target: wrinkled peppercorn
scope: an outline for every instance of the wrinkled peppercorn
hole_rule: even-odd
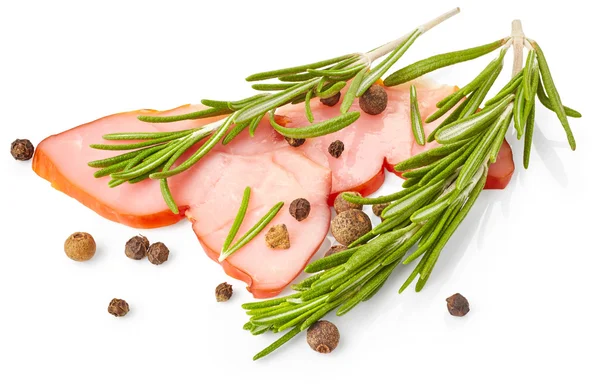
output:
[[[345,192],[338,194],[334,201],[334,208],[337,214],[350,209],[354,209],[361,210],[363,209],[363,205],[350,202],[344,199],[343,194],[349,194],[361,197],[361,194],[357,192]]]
[[[461,317],[466,315],[470,310],[469,303],[467,299],[459,293],[456,293],[446,299],[447,303],[447,307],[450,314],[454,316],[458,316]]]
[[[310,326],[307,332],[307,342],[312,349],[320,353],[330,353],[336,348],[339,342],[340,336],[338,329],[333,323],[325,320],[320,320]]]
[[[215,290],[215,294],[217,302],[223,302],[228,301],[231,297],[233,292],[232,285],[229,284],[225,282],[218,285]]]
[[[307,218],[310,212],[311,208],[309,201],[303,198],[298,198],[291,202],[289,209],[290,214],[298,221],[302,221]]]
[[[125,252],[126,256],[132,259],[137,260],[144,258],[147,254],[150,245],[148,240],[145,236],[139,235],[135,236],[128,240],[125,246]]]
[[[382,210],[383,211],[390,203],[384,203],[382,204],[376,204],[372,206],[372,210],[375,216],[381,217]]]
[[[359,105],[362,110],[366,113],[372,115],[377,115],[384,111],[387,106],[388,98],[387,94],[385,90],[381,85],[373,84],[359,99]]]
[[[34,147],[32,143],[27,139],[17,139],[11,143],[11,154],[15,160],[25,161],[31,159],[34,153]]]
[[[108,308],[108,312],[116,317],[121,317],[126,315],[129,311],[129,306],[127,302],[125,300],[121,299],[113,298],[109,304]]]
[[[94,239],[89,233],[81,232],[76,232],[68,237],[64,244],[64,250],[66,255],[71,259],[77,261],[86,261],[92,258],[96,251],[96,244]]]
[[[290,249],[290,243],[289,234],[285,224],[280,224],[271,227],[268,231],[265,236],[265,240],[268,247],[272,249]]]
[[[339,214],[331,221],[331,228],[332,234],[338,242],[344,245],[348,245],[350,244],[371,230],[372,226],[370,219],[362,210],[350,209]]]
[[[341,252],[347,249],[347,247],[343,245],[335,245],[331,247],[323,256],[324,257],[330,256],[330,255]]]
[[[295,147],[299,147],[304,144],[306,140],[304,139],[299,139],[287,137],[284,137],[290,146]]]
[[[152,264],[159,265],[163,263],[168,260],[169,254],[170,252],[166,245],[161,242],[158,242],[153,244],[149,247],[147,255],[148,255],[148,259]]]
[[[328,150],[328,151],[331,156],[335,158],[339,158],[342,154],[344,150],[344,145],[342,141],[338,140],[336,140],[329,145]]]
[[[334,106],[339,102],[341,95],[341,94],[339,91],[338,93],[330,97],[320,99],[320,102],[325,105],[330,107]]]

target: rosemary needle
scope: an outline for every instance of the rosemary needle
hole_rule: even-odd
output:
[[[422,119],[419,111],[416,88],[414,85],[411,85],[410,90],[410,98],[411,120],[411,125],[412,129],[416,142],[420,145],[425,145],[425,135],[423,127]]]
[[[248,206],[251,193],[251,187],[246,187],[243,195],[241,204],[238,212],[235,218],[230,231],[224,242],[221,253],[225,252],[230,246],[233,240],[237,234],[245,216],[247,211]]]
[[[249,187],[244,190],[244,194],[240,208],[233,222],[231,230],[226,238],[219,258],[220,263],[244,246],[260,233],[273,219],[278,213],[283,206],[285,202],[280,202],[275,205],[251,228],[234,244],[232,246],[232,242],[240,228],[247,210],[251,191]]]

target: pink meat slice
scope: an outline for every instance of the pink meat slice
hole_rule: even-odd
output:
[[[133,185],[124,184],[115,188],[108,188],[108,177],[97,179],[92,176],[95,170],[86,164],[90,161],[110,157],[119,153],[92,149],[90,144],[103,142],[102,135],[119,131],[147,132],[180,130],[200,126],[208,120],[202,120],[157,124],[139,122],[137,115],[151,113],[146,111],[137,111],[109,116],[48,138],[38,145],[32,168],[56,187],[109,219],[136,227],[148,228],[172,224],[186,216],[192,221],[194,230],[209,256],[216,259],[239,207],[245,186],[251,186],[252,193],[249,211],[240,231],[240,236],[280,200],[288,206],[294,198],[303,197],[311,203],[312,211],[309,217],[301,222],[291,218],[286,206],[266,228],[278,224],[285,224],[294,245],[288,250],[268,250],[262,234],[221,264],[227,273],[246,282],[250,291],[257,297],[275,296],[299,273],[321,244],[329,228],[330,210],[326,202],[331,188],[331,170],[314,163],[298,151],[286,146],[281,136],[273,131],[266,121],[252,141],[247,135],[242,135],[227,146],[220,145],[191,169],[169,180],[171,191],[181,211],[178,215],[171,213],[164,204],[157,181],[149,180]],[[154,115],[174,115],[197,110],[202,106],[186,106]]]
[[[206,195],[190,203],[186,216],[193,222],[193,229],[210,257],[216,260],[236,214],[245,187],[249,185],[252,189],[248,211],[237,238],[247,231],[278,202],[284,201],[285,205],[275,218],[256,238],[222,263],[228,274],[249,284],[249,290],[257,297],[275,296],[293,280],[320,246],[329,229],[330,209],[327,203],[331,180],[330,171],[312,162],[299,153],[288,148],[275,152],[270,152],[254,156],[233,156],[221,153],[202,162],[202,167],[197,172],[222,170],[224,176],[209,184],[211,189]],[[269,227],[284,223],[290,236],[291,248],[286,250],[271,249],[265,244],[264,234]],[[300,222],[293,218],[288,211],[289,204],[296,198],[305,198],[311,203],[311,211],[307,219]],[[200,188],[207,188],[202,182]]]

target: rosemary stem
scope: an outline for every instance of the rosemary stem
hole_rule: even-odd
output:
[[[405,41],[415,30],[411,30],[412,31],[397,39],[386,44],[370,52],[366,53],[367,58],[371,63],[381,57],[389,53]],[[457,7],[437,17],[422,25],[417,28],[420,34],[424,33],[432,28],[436,26],[460,12],[460,8]]]
[[[222,119],[215,122],[210,123],[200,128],[188,136],[188,138],[192,138],[196,136],[205,135],[207,135],[212,133],[222,125],[228,117],[226,117]]]
[[[513,39],[513,51],[514,55],[513,62],[513,68],[512,75],[513,77],[522,70],[523,66],[523,52],[525,36],[523,30],[521,21],[518,19],[512,21],[512,27],[511,36]]]

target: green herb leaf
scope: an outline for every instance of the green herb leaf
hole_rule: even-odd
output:
[[[270,71],[257,73],[249,76],[245,80],[251,82],[265,80],[284,76],[293,75],[300,72],[305,72],[309,69],[318,69],[330,65],[334,64],[352,57],[357,55],[355,54],[349,54],[337,57],[326,60],[298,66],[286,68]]]
[[[355,99],[356,98],[358,89],[368,69],[366,67],[360,71],[354,78],[345,94],[339,111],[343,114],[347,113]]]
[[[411,85],[410,90],[410,97],[411,119],[411,125],[414,137],[417,144],[421,145],[425,145],[425,134],[424,130],[421,116],[419,111],[417,95],[416,89],[414,85]]]
[[[533,105],[528,117],[525,130],[524,150],[523,159],[523,164],[525,169],[529,168],[530,157],[532,144],[533,140],[533,136],[535,124],[535,105]]]
[[[350,112],[328,120],[303,127],[294,128],[290,128],[279,125],[275,120],[274,116],[274,112],[270,111],[270,123],[275,130],[284,136],[298,139],[302,139],[318,137],[338,131],[348,126],[357,120],[360,116],[360,112]]]
[[[283,91],[294,87],[298,85],[297,83],[278,83],[276,84],[253,84],[252,87],[253,89],[261,91]]]
[[[254,362],[255,361],[264,357],[268,355],[286,343],[294,337],[301,332],[300,326],[297,326],[291,330],[276,341],[260,352],[253,357]]]
[[[474,135],[497,118],[507,105],[514,99],[514,95],[509,95],[501,101],[492,106],[485,108],[479,112],[469,117],[457,121],[439,130],[436,134],[436,139],[438,142],[443,144],[450,143],[470,137]]]
[[[438,69],[477,58],[493,51],[499,48],[507,42],[507,37],[506,38],[484,45],[464,50],[446,53],[433,56],[405,67],[393,73],[384,80],[384,85],[391,86],[402,84]]]
[[[552,104],[549,99],[544,90],[543,84],[540,81],[538,84],[537,95],[540,102],[547,108],[554,111]],[[582,114],[575,110],[566,106],[563,106],[566,115],[570,117],[577,118],[582,117]]]
[[[538,43],[534,41],[530,41],[536,52],[539,63],[540,71],[544,86],[548,93],[549,100],[565,131],[570,146],[572,150],[576,150],[576,143],[563,106],[557,89],[555,85],[547,62],[544,54]]]
[[[233,112],[227,108],[209,108],[204,110],[203,110],[180,115],[170,116],[150,116],[142,115],[138,116],[138,120],[145,122],[156,123],[164,123],[180,121],[187,120],[192,120],[211,117],[218,116],[226,114]]]
[[[310,104],[312,97],[313,90],[311,88],[306,95],[305,100],[305,113],[307,118],[310,123],[313,123],[314,119],[314,118]]]
[[[251,192],[251,187],[246,187],[244,191],[240,207],[231,227],[230,231],[227,236],[222,246],[221,255],[228,250],[239,230],[246,214],[250,198]]]

